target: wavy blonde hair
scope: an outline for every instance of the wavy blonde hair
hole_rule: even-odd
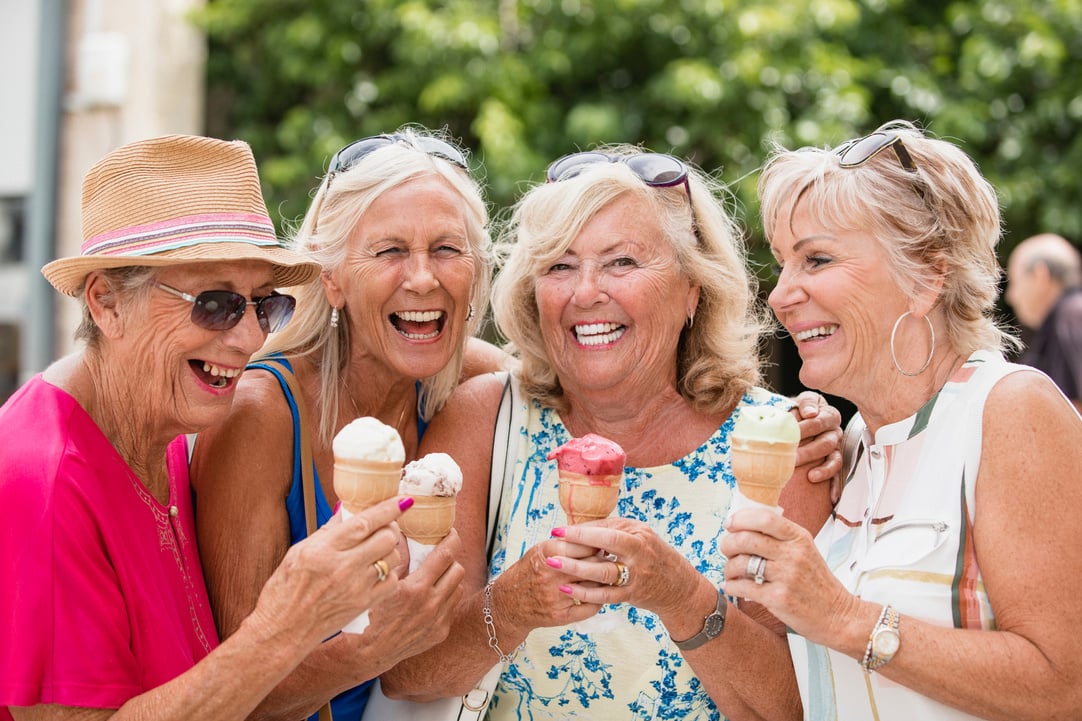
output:
[[[344,171],[326,173],[303,220],[288,244],[319,262],[326,274],[341,265],[346,259],[350,234],[374,201],[383,194],[423,175],[438,175],[458,193],[464,204],[469,252],[474,264],[471,302],[475,308],[452,359],[437,375],[422,379],[418,400],[418,414],[427,421],[440,408],[458,384],[467,340],[480,330],[487,308],[492,265],[488,210],[480,184],[465,170],[443,158],[420,151],[414,141],[419,136],[436,137],[452,143],[444,134],[408,125],[395,133],[400,139],[370,152]],[[261,355],[279,352],[288,356],[317,354],[319,360],[321,383],[320,437],[328,444],[334,436],[345,370],[349,364],[349,308],[340,308],[341,321],[335,329],[330,326],[331,307],[320,282],[294,289],[298,299],[297,310],[289,325],[266,342]]]
[[[946,321],[948,341],[955,351],[966,356],[978,349],[1017,349],[1019,341],[997,323],[993,315],[1002,273],[995,251],[1002,234],[1000,211],[995,190],[980,172],[974,161],[955,144],[928,136],[907,121],[895,120],[880,126],[875,132],[896,133],[917,169],[906,169],[890,147],[857,166],[842,168],[835,150],[812,148],[789,150],[775,146],[758,181],[763,229],[768,241],[773,237],[779,218],[789,218],[799,204],[825,227],[866,233],[884,248],[890,263],[890,272],[901,288],[927,287],[936,280],[943,280],[937,303]]]
[[[527,395],[546,405],[566,411],[567,401],[542,339],[535,289],[536,278],[565,253],[590,219],[618,198],[631,197],[656,211],[681,271],[692,285],[700,286],[700,298],[691,327],[683,329],[677,351],[677,388],[698,411],[712,413],[728,411],[746,390],[760,381],[758,349],[765,317],[756,297],[756,281],[747,271],[743,237],[722,203],[723,186],[689,165],[690,198],[683,184],[667,188],[648,186],[623,162],[595,166],[573,178],[535,186],[516,203],[497,243],[497,256],[504,259],[493,287],[493,312],[497,327],[520,358],[522,386]],[[628,155],[644,152],[635,146],[617,145],[600,149],[611,155]]]

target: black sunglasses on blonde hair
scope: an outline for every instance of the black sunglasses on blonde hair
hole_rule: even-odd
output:
[[[380,148],[399,143],[425,153],[445,160],[464,169],[468,169],[465,157],[461,150],[441,139],[430,136],[393,133],[368,137],[357,140],[343,147],[332,158],[328,167],[328,174],[332,175],[339,172],[345,172],[370,153]]]
[[[268,296],[249,301],[245,296],[231,291],[219,290],[204,291],[195,296],[158,282],[155,286],[193,304],[190,319],[195,325],[208,330],[221,331],[231,329],[237,325],[245,313],[248,306],[254,306],[260,328],[266,333],[279,331],[286,326],[293,314],[296,303],[294,296],[274,292]]]
[[[651,187],[672,187],[684,183],[690,201],[690,184],[688,180],[689,171],[687,165],[673,155],[654,153],[646,153],[631,155],[615,155],[594,151],[569,154],[555,160],[547,167],[546,176],[548,182],[558,182],[576,177],[589,167],[606,163],[622,163],[628,166],[642,182]]]
[[[847,141],[835,148],[834,153],[838,156],[841,167],[846,168],[853,168],[862,165],[883,151],[889,148],[893,150],[899,162],[904,169],[913,172],[917,172],[917,167],[905,146],[899,133],[891,131],[878,131],[865,136]]]

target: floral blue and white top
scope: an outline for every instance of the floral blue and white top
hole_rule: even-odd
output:
[[[489,719],[642,719],[717,720],[720,714],[655,614],[626,604],[604,606],[597,616],[569,626],[535,629],[504,672],[489,710]],[[651,468],[626,467],[616,514],[645,522],[683,554],[697,569],[720,588],[725,560],[718,548],[734,484],[730,463],[730,435],[733,425],[732,415],[699,449],[669,465]],[[558,474],[556,462],[545,459],[550,451],[572,438],[555,410],[529,402],[524,427],[518,430],[516,463],[511,485],[503,489],[490,576],[494,578],[538,543],[550,538],[552,529],[569,523],[558,501]],[[788,399],[757,388],[746,394],[739,404],[793,405]]]

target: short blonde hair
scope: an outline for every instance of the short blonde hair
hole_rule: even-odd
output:
[[[902,287],[921,287],[941,278],[942,286],[937,303],[946,322],[948,341],[955,351],[966,356],[978,349],[1017,348],[1017,340],[997,323],[993,315],[1002,273],[995,251],[1002,234],[1000,211],[995,190],[980,172],[974,161],[955,144],[927,136],[908,121],[894,120],[879,127],[876,132],[896,134],[916,169],[907,169],[890,147],[856,166],[843,168],[835,150],[812,148],[793,150],[775,147],[762,172],[758,183],[763,229],[768,242],[774,235],[779,218],[790,218],[799,204],[826,228],[865,232],[886,251],[895,281]]]
[[[722,185],[689,165],[690,198],[683,184],[667,188],[647,186],[625,163],[611,163],[592,168],[571,179],[534,186],[517,202],[497,244],[498,256],[505,258],[493,287],[493,313],[498,328],[520,357],[522,385],[527,395],[546,405],[566,410],[567,402],[542,338],[538,308],[535,301],[535,282],[544,270],[567,251],[589,220],[618,198],[631,197],[656,211],[680,269],[690,283],[700,287],[700,299],[690,328],[683,329],[677,351],[677,383],[679,392],[701,412],[714,413],[728,411],[748,388],[760,381],[758,348],[765,321],[757,299],[755,279],[747,273],[744,241],[724,206]],[[621,145],[601,149],[614,156],[644,152],[637,147]]]
[[[474,264],[472,299],[474,313],[467,321],[460,345],[449,363],[436,375],[422,379],[418,412],[427,421],[440,408],[458,384],[467,340],[479,331],[487,310],[492,266],[488,208],[480,184],[465,170],[443,158],[420,151],[414,140],[419,137],[438,137],[451,143],[443,134],[411,126],[397,130],[398,140],[372,151],[343,171],[326,173],[305,216],[290,242],[294,248],[319,262],[326,274],[341,265],[347,257],[349,236],[377,197],[423,175],[436,175],[446,181],[462,199],[465,210],[468,248]],[[331,309],[320,282],[296,289],[298,308],[289,326],[268,340],[261,354],[279,352],[289,355],[321,353],[321,400],[320,435],[327,444],[333,438],[344,372],[350,363],[348,309],[339,310],[346,318],[335,329],[330,326]]]

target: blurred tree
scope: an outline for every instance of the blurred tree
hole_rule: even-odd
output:
[[[959,0],[943,2],[892,0],[516,0],[209,0],[197,18],[210,40],[208,133],[249,140],[259,161],[271,210],[287,222],[301,215],[330,155],[346,142],[412,122],[448,129],[473,151],[495,208],[506,208],[528,183],[540,180],[547,162],[571,150],[622,140],[683,156],[730,184],[736,209],[748,227],[756,269],[766,268],[768,256],[760,241],[754,183],[769,144],[829,146],[865,133],[889,118],[907,118],[962,144],[1001,193],[1007,233],[1001,258],[1023,237],[1046,230],[1082,241],[1082,133],[1082,22],[1082,0]]]

